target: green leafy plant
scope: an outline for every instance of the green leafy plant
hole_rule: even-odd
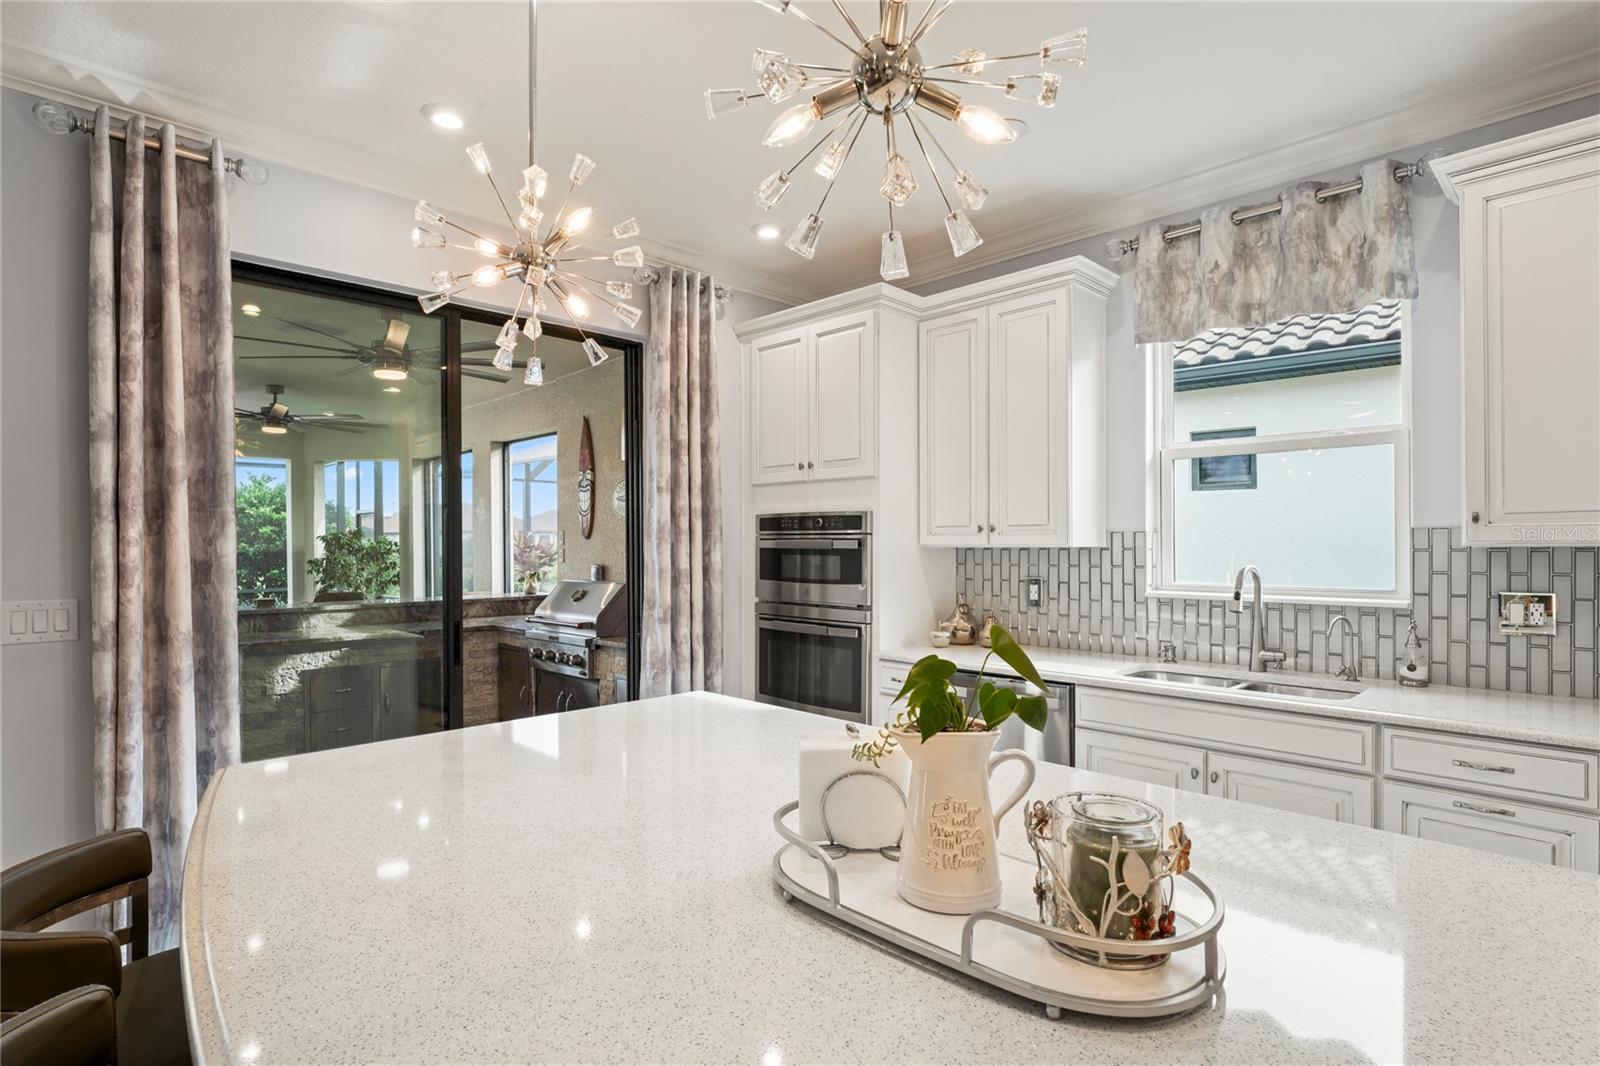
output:
[[[387,537],[371,538],[358,529],[351,529],[321,535],[322,555],[307,562],[307,571],[317,584],[319,594],[332,591],[357,592],[366,600],[376,600],[396,589],[399,582],[399,546]]]
[[[958,670],[956,663],[933,654],[921,658],[908,672],[905,683],[892,704],[906,703],[890,725],[880,730],[876,739],[853,747],[853,758],[877,765],[896,745],[895,731],[917,732],[925,743],[938,733],[993,730],[1013,714],[1030,727],[1042,731],[1048,717],[1048,705],[1043,694],[1025,695],[983,679],[991,658],[997,656],[1018,675],[1042,692],[1046,684],[1024,651],[1004,628],[995,623],[990,630],[990,651],[980,667],[977,683],[964,701],[949,680]]]
[[[252,474],[236,491],[237,566],[239,597],[240,603],[248,603],[254,598],[263,598],[274,590],[285,590],[287,586],[287,527],[288,509],[286,484],[262,474]]]

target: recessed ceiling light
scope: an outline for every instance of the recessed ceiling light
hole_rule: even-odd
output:
[[[782,235],[783,231],[782,227],[776,223],[769,221],[754,224],[750,228],[751,233],[761,240],[771,241],[776,239]]]
[[[466,124],[462,114],[442,103],[428,103],[421,108],[421,114],[434,125],[442,129],[453,131],[462,129]]]
[[[383,387],[382,391],[386,393],[399,393],[401,390],[399,386],[393,385]]]
[[[287,429],[283,426],[274,424],[264,424],[261,428],[260,432],[264,434],[273,435],[282,435],[287,433]]]
[[[251,303],[243,303],[240,308],[242,314],[249,317],[257,317],[262,313],[261,309],[258,305]]]
[[[407,379],[408,375],[407,371],[404,367],[389,365],[381,365],[373,370],[373,375],[376,379],[388,381],[402,381]]]

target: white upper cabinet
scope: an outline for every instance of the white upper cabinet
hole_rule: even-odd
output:
[[[979,309],[928,320],[921,325],[919,340],[920,366],[919,397],[921,542],[926,545],[968,545],[988,535],[988,444],[986,402],[988,387],[988,337],[987,310]]]
[[[1600,119],[1590,118],[1437,160],[1434,169],[1452,200],[1460,205],[1463,326],[1464,532],[1470,543],[1593,543],[1600,534],[1600,421],[1595,415],[1600,389],[1600,318],[1594,307],[1600,287]]]
[[[873,476],[877,466],[877,399],[876,312],[860,311],[749,338],[745,345],[751,385],[750,451],[751,482],[762,484]]]

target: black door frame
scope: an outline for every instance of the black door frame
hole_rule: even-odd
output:
[[[594,331],[585,332],[604,346],[621,352],[624,360],[624,423],[627,437],[626,488],[627,493],[626,538],[628,617],[628,675],[630,696],[638,694],[642,628],[643,538],[643,343]],[[462,586],[461,470],[459,461],[441,464],[443,484],[444,581],[441,601],[441,678],[446,708],[446,729],[464,726],[464,592]],[[414,293],[300,271],[235,257],[231,261],[232,279],[334,298],[359,301],[412,314],[422,314]],[[504,321],[507,312],[488,307],[452,303],[428,316],[439,320],[445,364],[441,372],[440,417],[443,430],[442,455],[461,455],[461,324],[465,321],[496,325]],[[570,326],[547,322],[542,325],[545,333],[579,343],[584,335]]]

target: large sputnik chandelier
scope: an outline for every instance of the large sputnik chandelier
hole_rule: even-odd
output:
[[[766,176],[755,189],[755,201],[765,210],[773,210],[788,193],[794,172],[822,149],[813,169],[826,183],[819,204],[792,229],[785,246],[807,259],[813,258],[823,223],[821,211],[851,152],[869,120],[882,119],[886,157],[878,192],[888,203],[889,226],[881,240],[880,274],[887,281],[909,276],[902,236],[895,223],[895,208],[903,207],[920,187],[899,135],[907,130],[945,205],[944,223],[954,256],[960,257],[983,243],[967,214],[981,209],[989,191],[973,173],[957,166],[914,107],[953,124],[979,144],[1006,144],[1017,139],[1017,127],[993,110],[964,100],[946,85],[1000,90],[1009,100],[1031,99],[1042,108],[1055,106],[1061,75],[1049,70],[978,77],[992,64],[1035,59],[1042,68],[1084,66],[1088,31],[1080,29],[1045,40],[1035,51],[995,56],[965,48],[944,63],[924,64],[919,44],[948,11],[955,0],[931,0],[914,26],[908,30],[908,0],[879,0],[879,32],[868,39],[839,0],[832,3],[857,43],[853,45],[813,19],[790,0],[756,0],[767,8],[801,18],[851,54],[849,66],[795,62],[781,53],[757,48],[752,63],[757,89],[711,89],[704,94],[708,118],[718,118],[761,96],[778,104],[805,90],[812,95],[777,115],[761,141],[766,147],[783,148],[801,141],[824,119],[841,116],[793,165]],[[929,149],[930,144],[947,165],[957,203],[953,202]]]
[[[424,313],[432,313],[469,288],[489,288],[510,280],[521,286],[515,309],[498,334],[492,366],[503,373],[513,371],[519,334],[530,340],[531,348],[524,375],[525,385],[543,385],[544,373],[536,342],[543,332],[539,314],[547,309],[546,291],[578,333],[591,368],[607,360],[608,352],[582,328],[592,312],[591,300],[609,307],[626,327],[635,327],[643,310],[627,302],[633,295],[631,281],[592,276],[579,267],[602,268],[606,265],[633,269],[644,265],[642,250],[637,243],[605,253],[591,248],[588,255],[573,255],[596,240],[637,238],[640,225],[631,217],[583,241],[577,239],[590,231],[594,211],[586,205],[568,211],[572,195],[595,170],[595,161],[580,153],[575,156],[568,173],[565,193],[554,211],[542,208],[550,177],[535,161],[537,102],[537,0],[529,0],[528,166],[522,171],[516,216],[495,181],[490,161],[481,141],[465,149],[472,164],[487,180],[512,230],[507,240],[482,235],[452,220],[426,200],[417,201],[414,213],[413,246],[421,248],[467,248],[484,256],[490,261],[467,272],[436,270],[419,302]],[[446,228],[470,238],[469,244],[452,244]]]

